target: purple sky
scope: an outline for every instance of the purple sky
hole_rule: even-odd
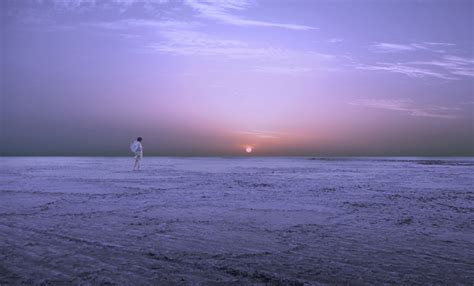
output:
[[[129,142],[141,135],[146,155],[235,155],[245,154],[245,147],[252,146],[254,155],[474,155],[474,66],[473,1],[391,1],[225,0],[221,1],[197,0],[7,0],[1,2],[1,77],[2,155],[127,155]]]

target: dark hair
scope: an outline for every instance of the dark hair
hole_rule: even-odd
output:
[[[141,142],[142,141],[142,137],[138,137],[137,140],[137,141]]]

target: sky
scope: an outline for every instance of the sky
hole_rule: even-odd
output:
[[[1,0],[1,109],[1,155],[84,155],[99,156],[130,155],[129,145],[138,136],[143,137],[144,155],[185,156],[230,156],[234,155],[311,156],[474,156],[474,1],[425,1],[221,0]]]

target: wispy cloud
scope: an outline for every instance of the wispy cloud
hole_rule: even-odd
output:
[[[457,45],[453,43],[439,42],[423,42],[423,44],[431,46],[439,46],[450,47],[455,46]]]
[[[394,63],[378,63],[373,65],[360,65],[355,68],[363,70],[383,71],[395,73],[403,74],[410,77],[419,78],[424,78],[431,77],[448,80],[452,80],[456,78],[445,74],[428,69],[425,69],[404,64]]]
[[[448,56],[444,56],[444,59],[460,65],[473,65],[474,63],[474,58],[469,58],[452,55],[446,55]]]
[[[109,0],[105,1],[95,0],[37,0],[35,1],[41,4],[52,4],[55,8],[65,10],[89,9],[102,8],[119,8],[122,12],[131,7],[137,5],[147,8],[151,8],[153,6],[169,2],[169,0]]]
[[[143,47],[147,50],[159,53],[187,56],[211,56],[224,58],[245,59],[252,59],[257,60],[261,64],[267,60],[278,60],[274,64],[290,64],[298,66],[298,62],[306,63],[311,62],[312,63],[336,59],[337,55],[326,54],[315,51],[308,50],[302,51],[270,46],[255,45],[255,43],[243,41],[217,35],[202,31],[203,23],[169,20],[138,19],[133,18],[107,22],[84,23],[83,25],[86,26],[119,31],[122,33],[127,32],[127,35],[134,35],[132,33],[143,34],[143,29],[149,29],[148,43]],[[282,73],[286,73],[292,71],[285,67],[280,68],[265,68],[265,72]],[[301,74],[303,70],[298,68],[292,70]],[[259,67],[257,62],[256,70],[263,71],[263,68]]]
[[[452,43],[433,42],[405,43],[396,43],[378,42],[380,43],[375,43],[371,45],[371,49],[376,52],[383,53],[394,53],[409,52],[420,51],[424,50],[439,53],[444,53],[446,50],[440,50],[441,47],[448,48],[456,45]]]
[[[353,105],[374,108],[394,111],[401,112],[410,116],[419,117],[427,117],[447,119],[454,119],[459,117],[455,113],[462,109],[458,107],[432,106],[427,106],[423,107],[417,106],[414,102],[409,100],[387,99],[365,99],[347,103]]]
[[[427,49],[425,45],[419,44],[411,43],[413,44],[405,44],[385,43],[376,43],[371,46],[372,49],[377,52],[387,53],[400,52],[413,51]]]
[[[320,62],[334,59],[338,56],[327,54],[319,53],[315,51],[302,51],[276,47],[272,46],[261,46],[248,42],[215,36],[198,30],[193,27],[188,28],[172,27],[163,27],[157,31],[163,40],[150,44],[148,47],[156,52],[183,55],[216,56],[239,59],[248,58],[263,61],[271,59],[272,60],[284,61],[289,62]]]
[[[102,22],[97,22],[83,23],[83,25],[97,27],[106,29],[119,30],[133,28],[151,28],[174,29],[188,29],[196,27],[200,24],[195,22],[190,22],[170,20],[162,20],[140,19],[130,18],[116,21]]]
[[[211,19],[226,24],[240,26],[249,26],[272,27],[289,29],[294,30],[312,30],[317,28],[305,25],[284,23],[278,23],[266,21],[254,20],[244,18],[244,17],[233,14],[232,12],[245,10],[250,5],[250,1],[242,0],[185,0],[185,4],[197,11],[201,17]]]
[[[148,28],[153,30],[160,40],[155,40],[147,44],[146,48],[155,52],[179,55],[220,56],[235,58],[287,58],[287,52],[281,49],[273,48],[264,48],[252,47],[246,42],[213,36],[207,33],[201,32],[197,29],[201,24],[194,22],[170,21],[145,20],[141,19],[127,19],[118,21],[108,22],[88,23],[84,25],[114,30],[124,30],[138,28]]]
[[[437,56],[431,60],[398,62],[396,63],[386,63],[364,64],[356,66],[357,69],[367,70],[382,71],[404,74],[405,75],[416,78],[437,78],[447,80],[452,80],[459,79],[462,77],[474,77],[474,59],[452,55],[445,55],[441,56]]]
[[[163,40],[155,43],[149,44],[149,48],[156,52],[183,55],[214,56],[220,56],[230,58],[237,58],[284,59],[290,57],[287,50],[269,47],[264,48],[251,46],[245,42],[241,41],[217,38],[205,33],[192,30],[168,29],[159,31]]]
[[[428,61],[413,61],[408,63],[408,64],[420,66],[427,66],[438,67],[444,69],[444,71],[453,75],[463,76],[470,77],[474,77],[474,59],[470,58],[461,57],[452,55],[446,55],[439,59]]]

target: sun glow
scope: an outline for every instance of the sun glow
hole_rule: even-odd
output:
[[[251,153],[253,151],[252,147],[248,146],[247,146],[245,150],[247,153]]]

